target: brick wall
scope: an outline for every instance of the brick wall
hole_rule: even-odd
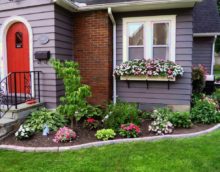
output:
[[[91,87],[93,96],[89,100],[90,103],[95,104],[102,104],[112,99],[112,60],[113,62],[112,55],[112,25],[109,19],[107,11],[93,11],[91,12],[78,13],[74,15],[74,57],[75,61],[79,62],[80,67],[81,75],[83,79],[83,82]]]

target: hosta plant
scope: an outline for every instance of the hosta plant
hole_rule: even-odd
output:
[[[164,119],[160,117],[156,118],[151,124],[150,126],[149,124],[149,131],[157,135],[171,134],[172,133],[174,128],[172,123],[170,122],[166,119]]]
[[[27,139],[34,135],[34,130],[32,130],[29,126],[25,125],[21,125],[18,130],[15,134],[16,138],[20,140],[22,140]]]
[[[130,138],[134,138],[138,137],[141,133],[141,131],[140,127],[132,123],[128,124],[125,124],[121,125],[121,127],[119,131],[119,135],[123,136],[124,137]]]
[[[151,77],[158,77],[158,76],[162,77],[166,77],[170,79],[174,79],[173,78],[178,76],[182,76],[184,72],[182,67],[179,65],[171,61],[158,59],[156,60],[148,59],[150,60],[141,59],[143,60],[137,59],[133,60],[127,61],[116,67],[116,68],[114,71],[114,75],[117,76],[135,75],[136,76],[145,75]]]
[[[55,135],[54,139],[52,140],[56,143],[61,143],[70,142],[76,139],[77,136],[75,132],[71,129],[67,127],[62,127],[64,128],[60,128]]]
[[[98,130],[95,135],[97,138],[97,139],[105,141],[107,141],[107,140],[115,138],[116,134],[114,131],[115,130],[109,129],[101,129],[103,130]]]
[[[85,120],[84,123],[84,127],[90,130],[92,130],[97,129],[99,125],[99,121],[94,119],[95,118],[89,118]]]

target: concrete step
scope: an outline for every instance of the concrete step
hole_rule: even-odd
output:
[[[43,107],[43,103],[39,103],[31,105],[25,104],[25,103],[18,106],[18,109],[12,108],[5,114],[3,118],[0,119],[0,140],[1,140],[10,134],[16,131],[19,127],[24,121],[27,117],[29,115],[34,111],[39,108]]]
[[[10,133],[15,131],[19,126],[22,121],[14,119],[6,118],[4,117],[0,119],[0,140],[2,139]]]
[[[15,109],[15,107],[13,107],[3,116],[10,119],[21,119],[25,118],[34,111],[39,108],[43,107],[43,103],[38,103],[31,105],[29,105],[25,103],[20,105],[19,104],[18,109]]]

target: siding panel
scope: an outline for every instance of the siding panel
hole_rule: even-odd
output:
[[[192,19],[192,9],[183,10],[179,9],[180,10],[166,11],[147,11],[135,13],[119,13],[115,15],[117,24],[117,47],[116,51],[117,55],[117,64],[119,65],[122,61],[123,42],[122,41],[122,18],[132,16],[132,17],[139,16],[167,15],[171,15],[176,14],[177,16],[176,45],[176,63],[177,63],[183,66],[185,73],[183,77],[178,79],[177,81],[170,84],[170,88],[168,91],[168,86],[166,82],[150,82],[148,90],[146,87],[146,83],[142,82],[130,81],[130,89],[125,81],[121,81],[117,80],[117,95],[119,99],[130,102],[135,102],[141,105],[153,105],[157,104],[164,105],[190,105],[191,97],[191,92],[192,88],[191,84],[192,60],[192,52],[193,36],[192,28],[193,30]]]
[[[207,68],[209,75],[211,72],[212,54],[212,49],[214,38],[215,37],[206,37],[198,38],[200,37],[196,37],[194,38],[193,49],[193,65],[203,64]]]
[[[48,2],[52,2],[48,0],[25,0],[17,2],[9,2],[5,0],[0,1],[0,28],[4,21],[8,18],[12,16],[21,16],[25,18],[30,24],[32,28],[34,41],[33,45],[34,45],[33,49],[34,53],[38,51],[51,51],[53,58],[56,54],[55,47],[55,9],[54,5]],[[34,70],[38,70],[43,72],[41,75],[41,82],[40,80],[42,90],[41,93],[41,99],[45,102],[47,107],[54,108],[58,101],[56,91],[56,76],[54,71],[52,67],[46,62],[40,62],[34,59]],[[50,39],[49,44],[41,45],[38,41],[38,39],[42,34],[47,35]],[[1,11],[5,9],[8,11]]]

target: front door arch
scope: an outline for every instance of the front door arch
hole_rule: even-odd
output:
[[[29,46],[28,49],[29,69],[28,71],[33,71],[33,34],[31,26],[27,20],[23,17],[19,16],[13,16],[11,17],[10,17],[4,21],[0,29],[0,80],[7,76],[8,72],[8,60],[7,39],[8,32],[13,25],[19,23],[24,25],[22,26],[25,26],[28,33],[28,42]],[[32,87],[31,90],[33,97],[34,95],[34,87]],[[31,82],[33,86],[34,81],[32,76]]]

